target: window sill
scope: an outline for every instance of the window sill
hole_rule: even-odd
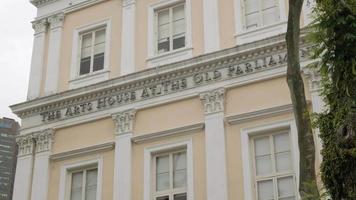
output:
[[[274,24],[257,28],[252,30],[240,32],[236,33],[235,35],[236,45],[240,45],[260,40],[270,37],[280,34],[285,33],[286,31],[287,25],[287,21],[283,21]]]
[[[187,59],[191,58],[193,55],[193,48],[191,47],[186,47],[184,48],[178,49],[173,51],[167,52],[149,57],[147,59],[146,58],[148,67],[152,67],[159,66],[167,64],[176,62]]]
[[[97,83],[103,81],[108,80],[109,78],[109,70],[105,70],[108,67],[104,67],[104,70],[98,71],[93,73],[88,74],[76,77],[76,78],[70,80],[69,83],[69,89],[73,89],[86,86]]]

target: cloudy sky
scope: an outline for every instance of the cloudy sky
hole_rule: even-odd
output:
[[[27,92],[27,87],[29,76],[32,49],[33,35],[33,30],[30,23],[34,18],[36,13],[36,9],[30,2],[30,0],[1,0],[0,9],[0,68],[0,117],[6,117],[18,119],[11,111],[8,106],[17,103],[25,101]]]

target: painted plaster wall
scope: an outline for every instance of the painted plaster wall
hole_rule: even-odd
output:
[[[220,30],[220,48],[223,49],[234,47],[236,44],[234,34],[235,36],[235,17],[234,4],[234,0],[224,0],[222,1],[218,1],[219,25],[220,24],[219,28]]]

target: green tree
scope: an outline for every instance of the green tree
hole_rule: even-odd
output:
[[[320,61],[315,67],[320,73],[322,78],[321,85],[323,98],[327,106],[327,110],[317,116],[313,124],[320,129],[320,134],[323,144],[322,154],[323,160],[321,167],[321,177],[324,185],[327,191],[334,200],[356,200],[356,13],[356,0],[318,0],[314,11],[315,21],[311,28],[311,39],[315,46],[314,57]]]
[[[304,88],[304,84],[301,75],[299,55],[300,25],[300,17],[303,4],[303,0],[289,0],[289,11],[286,37],[288,61],[287,74],[287,80],[293,105],[294,114],[298,131],[298,141],[300,156],[299,170],[300,176],[299,192],[303,200],[314,200],[315,198],[319,198],[318,191],[316,193],[316,197],[312,195],[317,191],[315,168],[315,148],[311,123]]]

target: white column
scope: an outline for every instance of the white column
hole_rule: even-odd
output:
[[[303,12],[304,26],[308,25],[313,21],[312,14],[313,7],[314,7],[316,2],[314,1],[316,0],[305,0],[303,4]]]
[[[36,98],[40,96],[40,91],[42,78],[42,74],[44,57],[45,41],[45,37],[47,25],[47,19],[37,21],[33,22],[33,28],[35,32],[34,37],[32,56],[30,75],[28,93],[27,97],[29,101],[30,100]]]
[[[131,140],[133,133],[133,124],[135,116],[135,110],[129,110],[124,112],[111,115],[116,125],[115,142],[115,157],[114,180],[114,192],[113,196],[114,196],[113,200],[131,200],[131,144]]]
[[[224,100],[225,92],[222,88],[200,94],[200,98],[204,106],[205,112],[205,140],[206,162],[207,188],[207,200],[228,200],[227,178],[226,157],[225,137],[224,122]]]
[[[53,138],[54,133],[53,129],[48,129],[41,132],[34,134],[35,144],[36,144],[35,149],[35,154],[33,174],[31,200],[47,200],[48,188],[49,170],[49,159]]]
[[[18,155],[17,162],[15,178],[13,196],[13,200],[29,200],[29,198],[31,191],[32,175],[33,159],[33,155],[34,141],[32,135],[24,135],[26,136],[21,136],[17,138],[18,151]]]
[[[205,53],[208,53],[216,51],[220,49],[219,23],[218,10],[218,1],[216,0],[203,0],[203,15],[204,35],[204,49]]]
[[[121,52],[121,75],[124,75],[135,72],[135,8],[136,10],[135,0],[122,0],[122,4],[123,8],[122,13],[122,30],[121,41],[122,45]]]
[[[48,95],[56,93],[58,88],[58,82],[60,63],[61,38],[62,36],[62,27],[64,18],[64,14],[57,14],[57,15],[49,17],[48,20],[50,29],[49,34],[49,43],[48,50],[47,69],[46,73],[45,90],[45,95]]]

